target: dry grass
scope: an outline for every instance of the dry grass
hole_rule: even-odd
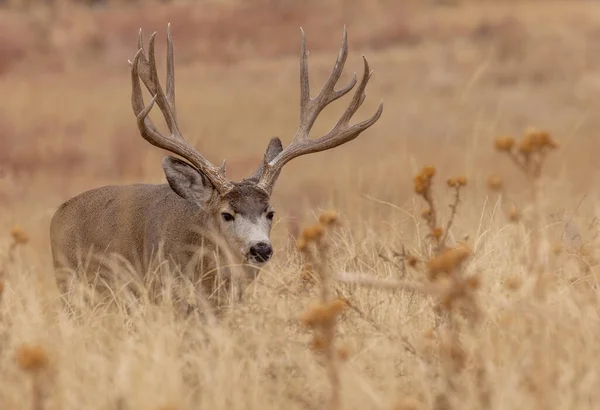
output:
[[[593,408],[600,398],[598,286],[598,116],[593,114],[600,103],[597,5],[584,1],[514,2],[400,2],[308,2],[303,8],[290,2],[256,2],[243,5],[233,2],[173,3],[144,8],[141,14],[126,6],[92,11],[82,7],[68,8],[49,26],[46,14],[7,10],[0,14],[0,233],[0,369],[0,408],[68,409],[323,408],[330,405],[346,409],[507,408],[574,409]],[[289,142],[297,124],[299,25],[306,28],[314,88],[325,79],[334,60],[344,21],[348,26],[350,53],[343,81],[361,68],[360,55],[364,52],[375,71],[361,115],[373,112],[382,97],[385,105],[382,119],[364,135],[341,149],[295,160],[283,172],[273,197],[278,219],[273,234],[276,256],[239,303],[222,317],[180,317],[168,293],[159,304],[150,304],[115,287],[114,304],[76,305],[76,316],[62,310],[49,261],[48,224],[55,207],[74,194],[101,184],[163,181],[159,153],[139,138],[129,103],[128,58],[133,57],[138,26],[159,31],[157,48],[163,51],[166,22],[172,22],[177,61],[178,113],[183,131],[212,162],[228,158],[228,172],[238,179],[255,168],[271,135]],[[546,155],[540,172],[524,173],[519,142],[529,126],[542,126],[560,145]],[[313,134],[326,130],[344,105],[325,111]],[[337,224],[302,234],[304,226]],[[322,209],[336,209],[317,221]]]

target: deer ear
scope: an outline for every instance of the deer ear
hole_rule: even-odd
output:
[[[195,168],[186,162],[171,156],[166,156],[161,163],[168,182],[172,190],[181,197],[189,201],[199,205],[207,202],[215,191],[215,189],[209,180],[200,172]]]
[[[283,146],[281,141],[279,137],[273,137],[270,141],[267,148],[265,155],[265,158],[267,162],[269,162],[273,160],[277,155],[283,151]]]
[[[269,143],[263,160],[258,168],[247,180],[258,180],[263,172],[264,166],[264,161],[268,162],[273,160],[277,155],[283,151],[283,147],[280,138],[274,136]],[[274,179],[276,180],[279,175],[279,172]]]

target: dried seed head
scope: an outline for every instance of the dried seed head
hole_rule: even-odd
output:
[[[425,166],[421,172],[414,177],[414,189],[416,194],[422,195],[426,195],[431,187],[432,179],[435,174],[435,168],[431,166]]]
[[[430,280],[435,280],[441,274],[446,274],[448,275],[461,265],[471,254],[471,250],[465,245],[461,245],[455,248],[445,250],[438,255],[434,257],[427,262],[428,271]]]
[[[321,225],[327,226],[335,224],[339,222],[339,218],[336,212],[332,210],[328,211],[326,211],[322,213],[319,217],[319,221]]]
[[[467,178],[464,176],[458,176],[456,179],[456,181],[457,185],[463,187],[461,186],[466,186],[467,182]]]
[[[450,187],[455,187],[457,185],[457,181],[453,178],[449,178],[447,181],[447,185]]]
[[[308,243],[304,236],[300,236],[296,241],[296,246],[298,250],[302,251],[302,252],[306,250],[308,246]]]
[[[324,326],[322,327],[330,326],[341,312],[347,307],[347,303],[341,299],[338,298],[328,302],[316,305],[302,315],[301,320],[306,327],[315,327]]]
[[[511,151],[515,144],[515,139],[512,137],[508,136],[504,136],[502,137],[498,137],[495,141],[495,146],[496,150],[501,151],[507,152]]]
[[[520,212],[513,206],[508,211],[508,215],[507,215],[510,222],[515,222],[513,223],[519,222],[522,216]]]
[[[21,369],[28,372],[37,372],[42,370],[47,367],[49,360],[45,349],[37,345],[21,345],[16,352],[16,361]]]
[[[15,225],[11,230],[11,235],[13,239],[14,243],[22,245],[26,244],[29,240],[29,236],[25,230],[20,226],[19,225]]]
[[[519,151],[525,156],[535,153],[558,148],[558,144],[552,139],[548,132],[535,129],[530,129],[526,131],[526,132],[519,145]]]
[[[409,255],[407,258],[407,262],[410,267],[415,267],[419,262],[418,258],[414,257],[416,256]]]
[[[535,145],[533,140],[528,138],[525,138],[520,141],[519,146],[519,152],[525,156],[527,157],[528,156],[533,153],[535,149]]]
[[[429,189],[429,180],[425,178],[420,174],[414,177],[414,189],[415,193],[422,195],[423,194]]]
[[[558,147],[558,145],[546,131],[534,129],[529,129],[523,139],[528,141],[536,150],[540,150],[545,148],[550,149],[554,149]]]
[[[311,340],[309,344],[309,348],[320,353],[328,348],[330,344],[330,340],[326,339],[326,338],[319,334],[315,334]]]
[[[495,191],[501,191],[503,188],[503,183],[502,179],[494,175],[493,175],[488,178],[488,180],[487,185],[490,190]]]
[[[438,240],[443,236],[444,232],[443,228],[439,227],[436,227],[432,229],[430,234],[434,239]]]
[[[319,224],[315,224],[315,225],[305,228],[302,233],[302,238],[307,242],[311,242],[319,240],[323,235],[325,231],[323,225]]]
[[[332,299],[329,303],[329,308],[330,314],[337,317],[340,313],[348,307],[348,303],[344,300],[340,298]]]
[[[513,291],[520,289],[523,283],[522,278],[516,275],[512,275],[506,277],[503,282],[504,287],[508,290]]]
[[[422,172],[424,176],[425,176],[430,179],[434,176],[436,171],[434,166],[427,166],[425,167],[424,167]]]

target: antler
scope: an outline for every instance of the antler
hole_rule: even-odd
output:
[[[301,28],[302,37],[300,65],[301,100],[300,125],[291,143],[271,161],[265,159],[258,185],[270,193],[278,174],[286,163],[297,157],[330,149],[351,141],[377,121],[383,112],[383,102],[381,102],[378,109],[372,117],[354,125],[350,126],[349,121],[364,101],[366,96],[365,91],[366,86],[372,74],[367,61],[363,55],[364,67],[363,77],[347,109],[335,125],[326,135],[313,139],[308,138],[311,129],[321,111],[328,105],[348,93],[356,84],[356,72],[348,85],[337,91],[334,88],[341,75],[348,53],[347,36],[346,27],[344,26],[342,44],[335,64],[331,74],[318,96],[314,98],[310,98],[307,55],[305,33]]]
[[[149,43],[149,54],[146,58],[143,45],[141,28],[139,33],[138,50],[131,64],[132,95],[131,99],[132,107],[137,119],[137,123],[142,137],[151,144],[180,156],[188,161],[210,180],[214,187],[221,193],[228,191],[233,184],[225,178],[225,162],[221,167],[217,167],[207,160],[188,143],[179,130],[176,117],[173,47],[169,24],[167,30],[167,71],[166,94],[162,89],[158,77],[155,58],[154,43],[156,32],[151,35]],[[167,136],[160,133],[148,116],[155,103],[158,105],[165,119],[171,135]],[[145,106],[140,83],[140,78],[153,97],[149,104]]]

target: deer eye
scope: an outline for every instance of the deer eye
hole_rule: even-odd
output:
[[[230,222],[234,220],[235,218],[232,214],[225,212],[224,211],[221,215],[223,220],[226,222]]]
[[[274,216],[274,211],[269,211],[266,216],[268,220],[273,220]]]

